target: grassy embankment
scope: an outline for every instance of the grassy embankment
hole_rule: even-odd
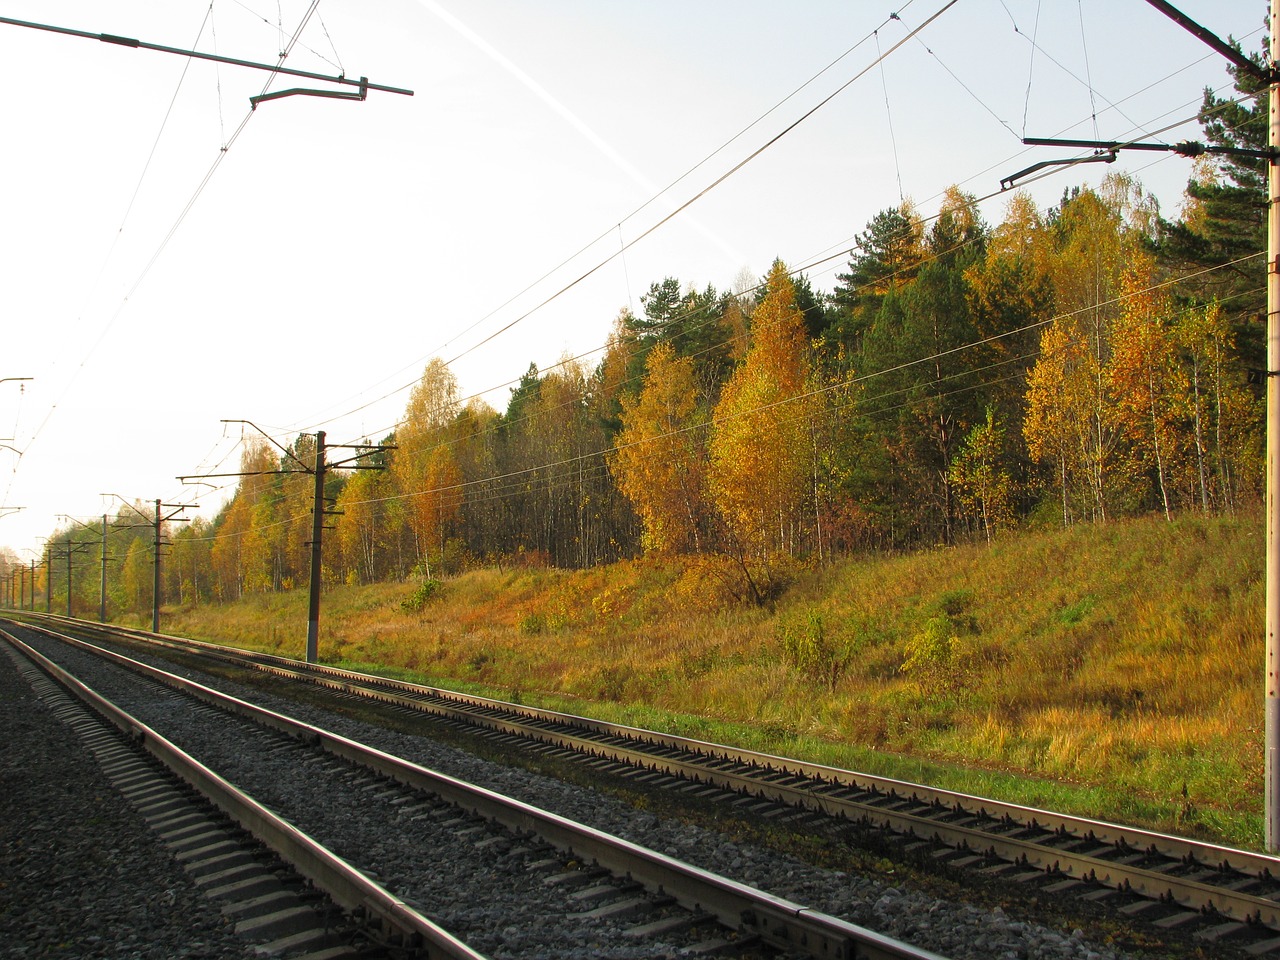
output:
[[[1242,519],[1147,520],[1011,536],[994,544],[925,551],[909,556],[855,560],[802,575],[771,611],[729,602],[705,566],[630,562],[582,572],[520,569],[474,571],[447,582],[417,610],[404,608],[414,584],[329,589],[323,603],[320,655],[324,661],[381,669],[425,681],[991,796],[1259,848],[1262,840],[1263,530],[1258,514]],[[300,656],[305,635],[306,591],[166,612],[165,631]]]

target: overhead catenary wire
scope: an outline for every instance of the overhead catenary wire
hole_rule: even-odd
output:
[[[805,261],[791,268],[790,272],[793,276],[806,273],[824,262],[831,263],[842,258],[853,251],[843,246],[834,254]],[[571,357],[546,369],[552,371],[600,352],[606,347],[599,347],[578,356]],[[516,384],[520,379],[513,379],[494,387],[490,387],[460,399],[459,403],[465,403],[495,389]],[[969,202],[972,207],[1007,190],[1003,188],[980,198],[976,198]],[[405,421],[398,421],[374,433],[386,434],[398,428]],[[919,220],[922,227],[936,219],[938,214]],[[507,423],[508,427],[519,424],[519,419],[513,423]],[[752,289],[759,290],[763,288],[763,283]],[[707,322],[713,322],[710,318]]]
[[[1083,0],[1077,0],[1077,5],[1082,51],[1086,74],[1087,88],[1089,93],[1091,112],[1093,123],[1095,138],[1098,134],[1098,127],[1096,97],[1096,91],[1092,79],[1088,49],[1088,43],[1084,19]]]
[[[892,110],[890,103],[885,67],[883,57],[880,51],[879,31],[876,31],[875,36],[877,53],[880,67],[879,71],[884,99],[887,124],[890,139],[900,202],[904,199],[901,170],[896,139],[894,134]]]
[[[791,276],[807,274],[815,267],[825,263],[831,263],[853,253],[859,244],[855,241],[851,247],[846,243],[839,246],[834,254],[817,256],[802,261],[790,269]],[[974,208],[987,200],[1016,188],[1001,188],[981,197],[970,200],[969,206]],[[520,381],[513,378],[505,383],[478,391],[462,401],[478,397],[495,389],[514,385]],[[607,347],[599,347],[585,353],[571,358],[564,362],[574,362],[603,351]],[[919,220],[922,227],[937,219],[939,214]],[[386,433],[399,426],[401,421],[383,428],[381,432]],[[1182,120],[1169,125],[1166,129],[1170,129],[1188,121]],[[753,292],[763,289],[762,282],[747,292]],[[558,363],[546,369],[553,370],[560,368],[563,364]],[[1052,175],[1050,171],[1045,176]]]
[[[215,61],[215,88],[217,103],[220,143],[225,147],[226,142],[222,95],[221,70],[221,63]],[[214,54],[218,53],[216,25],[211,25],[211,35],[214,47]],[[213,4],[211,0],[209,10],[212,15]]]
[[[1035,62],[1035,55],[1038,49],[1037,41],[1042,4],[1042,0],[1037,0],[1035,18],[1031,40],[1031,50],[1029,55],[1026,90],[1024,100],[1022,123],[1022,135],[1026,136],[1027,123],[1033,83]],[[1001,0],[1001,5],[1012,23],[1015,33],[1021,32],[1016,21],[1005,0]]]
[[[1016,139],[1021,139],[1016,131],[1002,118],[957,75],[937,54],[932,48],[917,36],[917,41],[923,48],[964,91]],[[895,145],[895,163],[896,161],[896,143]],[[898,193],[902,194],[901,185]]]
[[[330,423],[336,420],[353,415],[369,408],[398,394],[413,388],[418,383],[418,378],[415,377],[414,379],[404,383],[387,392],[384,393],[372,399],[359,404],[340,413],[335,414],[326,417],[322,420],[315,420],[300,422],[295,425],[295,429],[300,430],[314,429],[325,424]],[[578,282],[601,268],[611,260],[612,256],[595,267],[582,277],[560,290],[555,294],[533,308],[518,317],[497,333],[478,344],[474,345],[466,351],[455,356],[448,363],[452,363],[461,357],[475,349],[482,344],[493,339],[499,334],[504,332],[543,308],[544,307],[555,300],[559,295],[565,292]],[[503,304],[491,311],[479,320],[467,327],[464,331],[472,329],[480,323],[494,315],[508,305],[512,303],[521,296],[530,291],[533,287],[547,279],[574,259],[597,242],[601,238],[597,237],[597,238],[584,246],[576,253],[545,273],[540,279],[533,284],[525,288],[519,293],[510,298]],[[866,35],[865,37],[834,61],[817,74],[791,94],[778,103],[783,103],[801,89],[806,86],[828,69],[859,46],[860,46],[875,35],[875,30]],[[671,186],[673,186],[685,178],[696,169],[718,153],[723,149],[723,144],[722,147],[713,152],[684,174],[672,182]],[[963,183],[970,182],[978,177],[989,173],[1003,165],[1007,165],[1008,161],[1003,161],[999,164],[994,164],[983,171],[959,182]],[[508,381],[504,384],[500,384],[494,387],[476,390],[473,396],[480,396],[490,392],[495,389],[499,389],[505,386],[509,386],[518,381],[514,379]],[[643,233],[641,236],[635,238],[629,243],[620,243],[620,249],[614,252],[614,256],[624,255],[626,250],[630,248],[636,242],[643,237]],[[747,130],[758,123],[763,117],[769,115],[767,114],[777,107],[775,107],[750,124],[742,131],[729,141],[727,141],[725,145],[740,136]],[[651,197],[651,198],[639,207],[631,214],[628,217],[632,216],[655,201],[660,194]],[[995,196],[996,196],[1005,191],[1001,190],[997,190],[979,199],[978,203]],[[1166,80],[1171,78],[1186,69],[1188,68],[1186,66],[1172,72],[1164,79]],[[1193,121],[1197,118],[1193,115],[1180,122],[1184,123]],[[1131,98],[1139,94],[1134,93],[1119,102],[1122,103]],[[1108,104],[1108,109],[1118,109],[1118,104]],[[956,82],[963,88],[966,86],[960,81],[958,77],[955,77]],[[1155,81],[1143,90],[1145,90],[1163,81]],[[1021,34],[1017,27],[1016,20],[1014,24],[1015,33]],[[1074,78],[1083,85],[1087,82],[1082,80],[1081,80],[1073,75]],[[615,226],[610,228],[607,232],[611,232],[618,229],[616,224]],[[419,366],[423,361],[424,358],[421,358],[414,363]],[[553,369],[559,364],[554,364],[546,367],[546,369]],[[875,29],[879,30],[885,25],[883,23]],[[1042,178],[1038,177],[1033,180],[1027,182],[1035,182],[1035,180],[1044,179]],[[1137,125],[1129,121],[1136,130]],[[1177,124],[1164,128],[1169,129]],[[873,63],[870,67],[873,67],[877,64]],[[851,79],[846,85],[853,82]],[[1205,58],[1201,58],[1202,59],[1195,62],[1200,62]],[[404,370],[409,368],[405,367],[400,369]],[[866,70],[865,69],[861,72],[865,74]],[[653,227],[649,232],[650,232],[657,227]],[[919,43],[919,37],[915,37]],[[972,97],[972,91],[968,91]],[[993,112],[988,109],[989,114]],[[456,339],[456,335],[455,337],[451,337],[451,339]],[[935,18],[939,14],[934,14]],[[907,39],[912,39],[910,35]],[[670,186],[665,189],[669,190]],[[892,16],[888,19],[892,20]],[[878,62],[881,58],[877,58]],[[688,206],[687,202],[684,206]],[[857,76],[852,79],[857,79]],[[997,121],[1000,118],[996,117]],[[671,219],[669,217],[665,219]],[[601,234],[603,237],[605,234]],[[1125,119],[1128,120],[1127,116]],[[918,33],[919,28],[917,28]]]
[[[411,500],[417,497],[456,493],[483,486],[487,492],[473,503],[490,502],[511,493],[528,494],[527,486],[518,485],[560,468],[581,467],[587,462],[600,461],[593,474],[550,479],[551,487],[598,478],[606,468],[606,460],[627,445],[615,443],[607,448],[579,453],[566,459],[529,466],[506,474],[479,478],[444,487],[398,493],[388,496],[348,502],[350,506],[372,505]],[[1031,331],[1070,317],[1108,306],[1115,306],[1126,300],[1208,275],[1236,265],[1232,263],[1209,268],[1159,282],[1141,290],[1118,296],[1102,304],[1088,306],[1066,314],[1058,314],[1009,331],[869,374],[829,384],[805,393],[741,413],[747,416],[822,395],[835,393],[905,369]],[[911,388],[904,387],[890,393],[859,397],[827,409],[818,415],[822,418],[829,418],[852,406],[860,406],[865,415],[878,416],[901,406],[873,407],[877,401],[888,399]],[[933,384],[974,376],[989,369],[1032,359],[1036,353],[1004,359],[981,368],[958,371]],[[653,443],[683,434],[711,430],[718,422],[709,419],[685,428],[635,442],[643,444]],[[991,380],[940,395],[941,396],[992,385]],[[445,444],[465,442],[474,437],[458,437]],[[1201,309],[1194,305],[1185,309]],[[1245,259],[1256,259],[1260,254]]]
[[[887,57],[897,51],[919,33],[930,25],[956,4],[959,0],[946,0],[943,6],[911,30],[871,64],[860,71],[834,91],[693,196],[626,244],[624,250],[635,245],[695,203],[731,177],[810,118]],[[616,258],[621,252],[611,255],[559,289],[534,307],[512,320],[501,328],[455,356],[446,363],[452,363],[503,334],[546,305],[575,287]]]
[[[536,477],[542,473],[598,460],[602,465],[612,455],[628,446],[645,445],[687,434],[712,430],[732,420],[786,407],[856,386],[864,385],[886,376],[1035,330],[1075,316],[1085,315],[1102,307],[1118,306],[1128,301],[1211,273],[1230,265],[1221,265],[1160,281],[1142,289],[1118,295],[1101,304],[1093,304],[1038,320],[1020,327],[867,374],[855,376],[740,412],[729,418],[711,418],[682,428],[639,440],[584,452],[556,460],[525,467],[502,474],[468,480],[437,487],[348,502],[348,506],[390,503],[484,487],[488,489],[487,498],[501,496],[504,482],[508,490],[527,491],[511,485],[511,481]],[[1033,359],[1038,353],[1029,353],[1015,357],[1005,358],[982,367],[957,371],[929,383],[933,385],[975,376],[988,370]],[[835,412],[858,406],[868,407],[880,400],[891,399],[913,387],[902,387],[888,393],[853,399],[817,415],[834,416]],[[937,395],[944,396],[992,385],[990,380]],[[863,410],[870,416],[898,410],[899,404]],[[1006,383],[1018,375],[1000,380]],[[561,478],[565,482],[573,482],[573,478]],[[1194,306],[1182,309],[1203,309]],[[812,416],[807,412],[797,416]]]
[[[545,366],[544,369],[546,369]]]
[[[894,20],[901,21],[901,13],[911,6],[914,0],[909,0],[895,13],[887,17],[874,30],[870,31],[854,44],[756,118],[749,123],[688,169],[631,211],[619,221],[617,225],[611,226],[554,266],[499,305],[451,336],[445,344],[399,369],[397,374],[419,366],[429,357],[434,355],[444,347],[475,329],[527,294],[528,294],[579,258],[616,229],[618,229],[621,241],[621,224],[628,222],[668,193],[698,170],[795,97],[801,92],[874,37],[877,30],[882,28]],[[749,156],[732,170],[704,189],[692,199],[685,202],[682,206],[629,242],[621,242],[618,251],[593,267],[585,274],[563,288],[494,334],[455,357],[449,362],[453,362],[482,345],[489,342],[552,302],[587,278],[600,270],[616,257],[625,257],[626,251],[650,233],[663,225],[733,173],[775,142],[861,76],[883,58],[879,57],[872,64],[842,86],[833,94],[824,100],[785,130]],[[410,389],[417,383],[417,378],[398,386],[376,398],[336,416],[341,417],[349,416],[384,400]],[[313,429],[321,425],[320,421],[301,425],[297,429]],[[929,19],[934,20],[943,10]],[[331,417],[322,422],[328,422],[335,418]],[[956,0],[951,0],[947,7],[953,4]],[[927,24],[922,24],[917,30],[921,29]],[[385,383],[389,377],[380,382]],[[898,43],[894,49],[902,44]]]
[[[127,306],[129,300],[141,286],[171,241],[231,149],[256,112],[250,109],[228,141],[224,143],[210,166],[149,259],[116,307],[67,383],[30,439],[28,447],[36,441],[57,409],[62,399],[75,383],[76,376],[83,368],[98,346],[103,341]],[[281,52],[277,66],[281,66],[318,5],[320,0],[312,0],[289,45]],[[264,84],[263,93],[269,88],[275,77],[272,71]],[[14,22],[25,25],[20,21],[12,21],[7,18],[0,18],[0,22]],[[82,34],[82,31],[59,31]]]
[[[802,264],[793,270],[793,273],[810,270],[815,266],[822,261],[812,261]],[[839,259],[845,255],[846,250],[842,250],[833,256],[824,258],[829,262]],[[973,202],[977,203],[983,200],[988,198],[980,198]],[[987,196],[993,196],[1002,191],[997,191]],[[926,223],[933,218],[931,217],[921,222]],[[508,384],[513,384],[518,381],[513,380],[508,382]],[[592,353],[599,351],[592,351]]]

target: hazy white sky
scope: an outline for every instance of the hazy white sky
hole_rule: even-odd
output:
[[[1193,118],[1204,86],[1229,87],[1221,59],[1141,0],[960,0],[875,67],[874,62],[946,5],[946,0],[767,3],[744,0],[468,0],[321,0],[287,64],[415,90],[413,98],[373,92],[364,103],[296,96],[262,104],[224,154],[267,74],[0,24],[0,55],[10,87],[3,98],[0,378],[33,377],[0,385],[0,443],[0,475],[0,522],[0,545],[34,549],[63,513],[86,518],[117,510],[101,493],[198,504],[209,515],[230,491],[181,486],[174,477],[236,469],[241,428],[219,420],[247,418],[283,440],[322,428],[334,444],[384,436],[394,425],[428,359],[449,360],[465,395],[484,394],[499,409],[523,370],[602,347],[616,314],[664,276],[729,289],[744,270],[759,277],[777,256],[796,266],[849,248],[872,215],[908,196],[929,216],[949,183],[982,197],[1029,163],[1070,153],[1020,145],[1020,136],[1174,140],[1199,137]],[[306,14],[309,0],[4,0],[1,16],[271,63]],[[1133,171],[1173,215],[1191,167],[1178,157],[1132,151],[1111,168],[1098,164],[1052,174],[1028,188],[1043,207],[1114,168]],[[1258,50],[1267,8],[1263,0],[1181,0],[1180,9],[1214,31]],[[848,83],[829,103],[619,257],[618,252]],[[810,271],[815,287],[830,290],[845,255]],[[538,305],[611,255],[615,259],[545,307]],[[986,218],[998,222],[1007,196],[984,202]],[[832,67],[773,112],[769,111],[834,61]],[[271,88],[320,85],[279,77]]]

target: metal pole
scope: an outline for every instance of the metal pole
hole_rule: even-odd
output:
[[[1268,851],[1280,850],[1280,660],[1280,505],[1280,398],[1277,394],[1276,379],[1280,374],[1280,267],[1276,260],[1280,253],[1280,167],[1274,155],[1268,163],[1267,339],[1267,432],[1266,499],[1267,505],[1266,568],[1266,689],[1264,730],[1266,779],[1265,792],[1265,844]],[[1269,84],[1269,145],[1274,150],[1280,147],[1280,95],[1274,74]],[[1280,51],[1280,0],[1271,0],[1270,9],[1269,67],[1274,71]]]
[[[36,585],[35,574],[35,568],[36,562],[33,558],[30,562],[31,605],[30,610],[35,611],[35,589]]]
[[[52,582],[52,562],[51,547],[47,545],[46,550],[46,613],[51,613]]]
[[[103,514],[101,557],[100,594],[100,622],[106,623],[106,594],[107,572],[107,515]]]
[[[322,550],[321,542],[323,529],[325,464],[325,431],[318,431],[316,435],[316,448],[314,466],[314,496],[308,622],[306,649],[306,659],[308,663],[316,663],[318,656],[318,628],[320,605]]]
[[[153,579],[153,606],[152,629],[153,634],[159,632],[161,572],[161,546],[162,500],[158,498],[155,502],[155,527],[154,550]]]
[[[72,552],[70,540],[67,545],[67,596],[66,615],[68,618],[72,617]]]

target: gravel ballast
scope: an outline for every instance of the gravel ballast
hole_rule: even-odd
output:
[[[137,812],[108,781],[77,736],[54,716],[19,674],[11,657],[0,651],[0,728],[5,732],[0,757],[0,958],[137,958],[141,960],[253,957],[248,944],[236,936],[217,905],[203,896]]]
[[[515,797],[720,874],[958,960],[1033,958],[1048,960],[1117,960],[1127,955],[1109,946],[1087,942],[1079,931],[1062,932],[1008,917],[1002,912],[951,902],[875,879],[819,868],[773,851],[734,841],[713,831],[637,810],[618,800],[516,768],[496,765],[431,740],[403,735],[267,696],[221,679],[199,675],[199,681],[396,754],[439,771]],[[467,925],[486,925],[485,886],[492,893],[510,884],[502,858],[491,855],[466,869],[475,874],[470,887],[458,887],[455,896],[459,913],[473,914]],[[558,952],[553,944],[529,942],[521,931],[496,928],[490,942],[474,944],[496,958],[635,955],[603,949],[598,953]],[[368,854],[388,877],[396,875],[421,854],[402,842],[383,839],[377,849],[371,839]],[[96,666],[89,682],[110,695],[110,673]],[[88,657],[68,651],[55,657],[79,672]],[[65,649],[43,641],[36,645],[47,653]],[[239,956],[235,953],[186,953],[178,956]],[[55,954],[25,953],[14,956],[38,956]],[[7,656],[0,664],[9,673]],[[76,749],[71,742],[60,749]]]

